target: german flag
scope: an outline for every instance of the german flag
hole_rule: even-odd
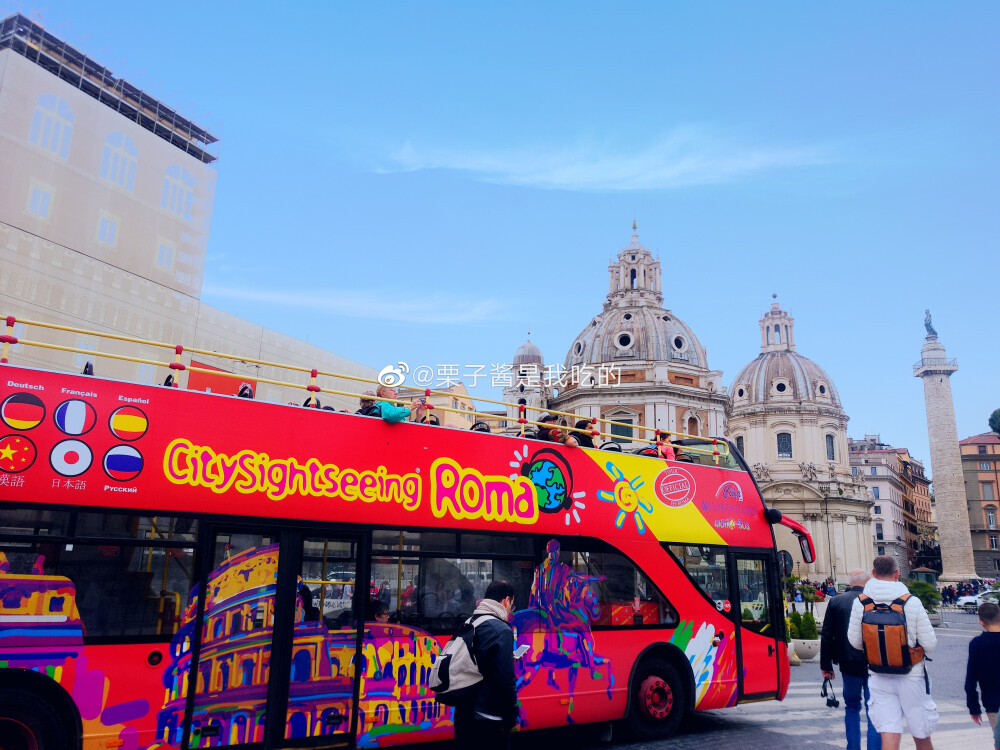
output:
[[[112,413],[109,423],[110,430],[119,439],[127,441],[135,441],[142,437],[148,429],[148,419],[142,410],[133,406],[123,406]]]
[[[34,462],[36,455],[36,449],[32,441],[22,435],[8,435],[0,438],[0,471],[8,473],[18,473],[30,467]]]
[[[21,392],[7,397],[0,406],[0,417],[8,427],[18,430],[31,430],[43,421],[46,413],[45,405],[39,397],[31,393]]]

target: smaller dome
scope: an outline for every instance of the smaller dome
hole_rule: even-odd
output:
[[[526,364],[543,364],[544,360],[543,355],[540,349],[528,339],[528,340],[517,349],[514,355],[513,364],[515,366]]]

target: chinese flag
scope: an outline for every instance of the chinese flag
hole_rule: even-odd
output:
[[[34,445],[28,438],[18,435],[8,435],[0,439],[0,471],[11,473],[17,473],[23,471],[32,465],[36,456],[36,450]]]

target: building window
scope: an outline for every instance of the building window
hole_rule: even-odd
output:
[[[880,521],[875,524],[876,535],[876,539],[880,541],[884,540],[883,524]]]
[[[138,151],[132,140],[119,131],[108,135],[105,141],[100,168],[100,177],[118,185],[131,192],[134,191],[134,186],[138,160]]]
[[[996,509],[992,508],[987,508],[986,511],[987,526],[990,530],[996,528],[997,524],[997,518]]]
[[[73,114],[66,102],[52,94],[44,94],[37,99],[29,134],[29,141],[55,154],[64,159],[67,159],[73,132]]]
[[[1000,550],[1000,537],[996,534],[991,534],[989,537],[989,545],[991,550]]]
[[[33,182],[30,189],[27,209],[29,213],[33,214],[42,219],[48,219],[51,212],[52,196],[53,192],[51,188],[39,183]]]
[[[879,545],[877,548],[877,554],[878,556],[882,556],[886,554],[884,546]]]
[[[695,436],[699,436],[699,428],[698,421],[696,417],[690,417],[688,420],[687,430],[689,435]]]
[[[792,458],[792,448],[791,433],[777,433],[777,442],[778,458]]]
[[[739,453],[742,455],[744,454],[744,436],[736,436],[736,447]]]
[[[112,247],[116,245],[119,224],[118,220],[102,212],[99,221],[97,240],[101,243]]]
[[[982,500],[995,500],[994,487],[992,482],[981,482]]]
[[[76,368],[83,368],[88,361],[92,361],[93,358],[84,352],[76,352],[74,359],[74,364]],[[92,352],[96,351],[97,346],[96,342],[89,342],[83,339],[79,339],[77,342],[76,348],[86,350],[86,352]]]
[[[615,418],[614,421],[625,424],[611,424],[612,441],[619,443],[628,442],[631,440],[633,433],[633,428],[626,425],[632,425],[634,420],[627,418]]]
[[[979,469],[985,471],[989,471],[991,467],[988,461],[980,461],[979,464]]]
[[[876,515],[881,515],[881,506],[876,504],[873,508],[873,513]]]
[[[161,199],[161,207],[166,209],[189,221],[192,219],[192,210],[194,199],[193,189],[197,181],[184,169],[176,164],[166,168],[163,184]]]
[[[174,255],[174,248],[168,243],[160,242],[157,255],[157,265],[168,270],[172,268]]]
[[[977,446],[979,455],[980,454],[987,454],[987,446],[983,445],[978,445],[980,446]]]
[[[852,467],[851,470],[852,475],[855,475],[855,477],[858,473],[858,468],[856,467]]]
[[[835,452],[834,436],[829,434],[825,436],[827,460],[832,461],[836,461]]]
[[[879,488],[878,486],[873,486],[872,488],[873,498],[876,499],[880,499]]]
[[[150,385],[153,384],[155,375],[155,366],[148,363],[140,363],[139,367],[138,382]]]
[[[877,475],[877,467],[873,466],[872,465],[870,472],[871,475],[873,476]]]

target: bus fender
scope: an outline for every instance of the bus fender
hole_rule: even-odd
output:
[[[33,670],[21,668],[0,669],[0,689],[16,690],[28,693],[49,704],[61,717],[66,727],[75,736],[74,749],[79,750],[81,746],[82,730],[82,722],[75,704],[70,696],[62,686],[49,677]]]
[[[695,690],[693,670],[687,657],[675,644],[661,641],[649,645],[641,651],[634,661],[630,672],[628,684],[628,705],[632,706],[632,695],[635,673],[639,666],[646,658],[661,658],[667,661],[687,683],[687,703],[686,710],[690,711],[694,709],[694,700]]]

